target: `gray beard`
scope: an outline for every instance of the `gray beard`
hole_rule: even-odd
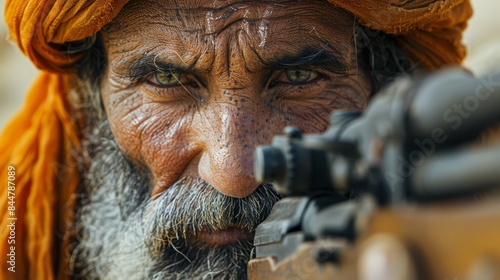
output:
[[[152,186],[146,173],[139,170],[123,155],[116,144],[101,104],[99,95],[87,87],[83,96],[83,111],[88,120],[80,163],[83,175],[73,227],[76,244],[72,251],[70,266],[73,278],[98,279],[246,279],[246,268],[252,246],[251,242],[245,241],[223,245],[211,245],[196,240],[196,235],[200,230],[214,231],[237,227],[252,231],[267,217],[279,196],[271,185],[263,184],[252,194],[242,199],[233,198],[224,195],[202,180],[194,178],[183,178],[155,197],[151,197]]]

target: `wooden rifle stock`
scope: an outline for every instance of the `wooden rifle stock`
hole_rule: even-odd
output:
[[[335,280],[378,279],[374,275],[370,278],[362,273],[369,273],[370,262],[374,265],[386,265],[391,279],[405,279],[454,280],[462,279],[473,280],[500,279],[500,196],[484,202],[471,202],[437,203],[429,205],[409,205],[377,209],[369,216],[359,237],[352,244],[343,240],[328,239],[302,243],[295,254],[277,263],[273,257],[269,257],[251,260],[248,265],[248,279],[254,280],[261,279],[331,279]],[[319,262],[316,257],[318,250],[339,252],[339,258],[335,261]]]

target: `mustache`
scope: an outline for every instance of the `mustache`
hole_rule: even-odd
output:
[[[281,197],[271,184],[262,184],[251,194],[243,198],[235,198],[224,195],[202,179],[185,177],[174,184],[163,192],[149,199],[143,209],[144,211],[141,218],[142,227],[145,231],[145,239],[148,246],[158,252],[162,250],[165,246],[177,243],[181,240],[187,243],[190,237],[201,231],[218,231],[236,227],[253,232],[258,225],[269,215],[273,206]]]

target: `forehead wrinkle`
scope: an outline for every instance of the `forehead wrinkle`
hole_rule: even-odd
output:
[[[259,71],[265,70],[265,66],[269,65],[261,58],[255,50],[253,43],[249,43],[250,39],[250,35],[242,30],[240,30],[235,37],[235,42],[234,51],[239,53],[241,58],[242,66],[245,71],[252,73]],[[229,44],[228,47],[232,47]]]
[[[284,53],[295,54],[304,48],[312,45],[333,47],[340,53],[346,53],[350,44],[347,37],[333,27],[338,26],[345,29],[345,16],[331,13],[332,5],[330,10],[315,6],[309,7],[308,2],[294,1],[267,2],[261,1],[240,1],[228,4],[225,0],[225,5],[218,8],[222,14],[219,20],[226,20],[226,24],[232,24],[238,22],[244,22],[249,23],[247,30],[244,25],[235,27],[244,34],[244,42],[239,42],[239,52],[244,51],[242,65],[248,70],[263,70],[270,63],[261,63],[277,59]],[[162,52],[166,49],[179,52],[178,54],[160,55],[164,61],[171,57],[179,62],[193,58],[193,53],[198,53],[197,58],[204,62],[192,67],[198,72],[207,72],[212,70],[214,63],[206,63],[215,60],[214,47],[217,52],[217,46],[210,42],[210,36],[205,35],[200,27],[204,24],[204,17],[195,19],[192,13],[188,18],[183,16],[184,12],[195,12],[214,11],[214,9],[206,7],[184,9],[182,5],[189,5],[194,6],[191,1],[176,1],[173,8],[168,3],[150,2],[155,4],[153,9],[150,4],[142,5],[135,1],[131,1],[138,10],[128,12],[132,18],[122,22],[127,24],[127,28],[116,28],[122,33],[113,34],[113,37],[128,38],[122,40],[122,50],[130,50],[132,57],[134,49],[129,47],[138,41],[129,35],[133,32],[132,28],[136,28],[139,34],[152,34],[145,42],[142,36],[138,37],[146,47],[137,48],[135,57],[141,56],[150,49],[162,48],[157,52]],[[250,23],[263,20],[262,18],[270,20],[269,27],[271,34],[265,48],[259,48],[257,29],[258,25]],[[163,20],[157,18],[152,21],[166,28],[162,30],[163,35],[158,36],[150,31],[156,28],[143,22],[150,16],[143,16],[151,14],[150,10],[156,11],[154,15],[159,16],[163,15]],[[272,4],[282,10],[270,15],[264,16],[265,8]],[[320,31],[313,31],[311,23],[331,25],[328,29],[324,28]],[[188,23],[196,27],[197,34],[182,34],[191,31],[184,28]],[[254,15],[245,13],[243,8],[238,9],[233,7],[251,8],[254,3]],[[297,17],[309,18],[317,14],[315,21],[296,20]],[[288,35],[296,32],[302,34],[300,38]],[[294,2],[298,5],[288,5],[288,9],[282,9],[286,4]],[[236,39],[235,33],[228,31],[226,35],[232,34],[233,39]],[[179,22],[180,18],[189,19],[185,22]],[[231,12],[224,12],[224,9],[231,9]],[[221,40],[226,41],[230,36]],[[167,19],[173,18],[173,22]],[[342,55],[341,60],[346,58]],[[285,18],[289,20],[278,20]],[[325,0],[324,4],[329,5]],[[226,44],[222,44],[226,49]]]
[[[140,9],[144,10],[148,10],[149,16],[140,18],[135,17],[136,21],[147,21],[151,24],[157,24],[171,27],[175,27],[185,32],[199,32],[204,30],[206,34],[217,34],[234,23],[242,21],[252,23],[264,20],[277,20],[284,17],[291,17],[288,15],[289,8],[295,7],[299,13],[304,12],[308,5],[302,1],[294,0],[257,1],[257,0],[236,1],[232,0],[223,1],[211,0],[204,1],[198,0],[183,1],[173,0],[173,3],[165,4],[165,2],[153,1],[136,0],[130,1],[120,13],[131,16],[134,18],[134,12]],[[316,2],[331,5],[324,1],[312,0],[306,2]],[[179,24],[175,25],[168,24],[175,18]],[[316,15],[321,14],[321,9],[312,12]],[[275,16],[276,12],[282,16]],[[131,21],[120,23],[123,25]],[[198,19],[206,19],[201,22]],[[158,20],[152,20],[152,19],[162,18]],[[156,11],[156,14],[149,13]],[[269,14],[268,11],[274,11]],[[170,21],[168,16],[166,15],[170,15]]]
[[[277,4],[273,2],[267,2],[263,3],[259,2],[251,2],[251,5],[244,2],[239,2],[237,3],[230,4],[225,7],[208,11],[205,13],[205,34],[210,35],[218,35],[231,26],[237,23],[248,24],[253,24],[268,20],[275,20],[280,18],[289,16],[290,15],[280,16],[272,16],[274,9],[283,9],[285,6],[281,4]]]
[[[172,20],[174,17],[178,23],[182,24],[182,27],[176,26],[186,32],[198,32],[204,30],[207,34],[207,25],[203,23],[200,24],[197,19],[203,18],[217,21],[227,19],[239,14],[243,14],[245,20],[254,21],[267,18],[266,14],[261,12],[267,9],[266,7],[284,7],[283,3],[292,1],[294,0],[274,1],[220,1],[202,1],[198,0],[184,1],[173,0],[170,4],[161,3],[157,1],[152,1],[136,0],[130,1],[120,13],[127,15],[132,14],[139,9],[146,9],[150,11],[156,11],[164,15],[170,15]],[[153,15],[147,17],[150,19],[157,17]],[[229,24],[224,24],[221,26],[226,26]],[[165,20],[162,24],[166,24]],[[146,21],[146,18],[141,19]]]

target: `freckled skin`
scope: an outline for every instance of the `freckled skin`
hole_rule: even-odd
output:
[[[352,30],[353,17],[323,1],[278,1],[274,2],[240,1],[182,1],[182,7],[169,1],[131,1],[103,33],[109,61],[102,82],[102,95],[112,131],[121,150],[137,163],[149,168],[154,184],[153,194],[161,192],[185,175],[200,177],[224,194],[235,197],[245,197],[257,188],[258,184],[253,177],[253,153],[256,146],[270,143],[274,135],[282,133],[284,126],[294,125],[309,133],[321,132],[327,128],[330,113],[336,109],[364,109],[370,93],[369,76],[357,69]],[[283,71],[274,69],[267,62],[311,46],[324,49],[335,48],[349,75],[333,73],[319,69],[299,68],[319,74],[315,78],[303,83],[290,83]],[[159,85],[151,73],[139,82],[131,82],[129,65],[148,55],[154,55],[160,61],[189,68],[179,78],[182,85],[167,87]]]

